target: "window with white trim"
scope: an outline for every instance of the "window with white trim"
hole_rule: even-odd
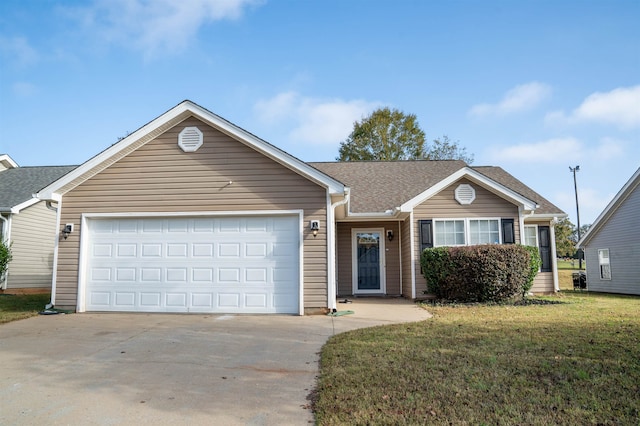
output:
[[[486,244],[501,244],[500,219],[489,218],[491,219],[434,219],[434,246],[456,246]]]
[[[434,246],[453,246],[466,245],[465,230],[465,220],[434,220],[435,233],[434,238],[435,236]]]
[[[600,274],[600,280],[611,280],[610,256],[609,249],[598,249],[598,255]]]
[[[469,225],[469,245],[488,244],[499,244],[500,242],[499,220],[489,219],[480,219],[478,220],[474,219],[468,221]]]
[[[538,247],[538,235],[537,226],[535,225],[525,225],[524,228],[524,237],[525,239],[524,244],[528,246]]]

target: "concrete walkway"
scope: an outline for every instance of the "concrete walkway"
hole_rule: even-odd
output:
[[[307,398],[314,386],[318,370],[318,356],[322,346],[331,335],[358,328],[428,319],[429,314],[412,303],[401,299],[352,299],[352,303],[338,304],[338,311],[353,311],[353,314],[337,316],[290,316],[122,314],[84,314],[40,316],[0,326],[0,424],[23,425],[41,424],[58,425],[145,425],[184,424],[265,425],[312,424],[314,420]]]

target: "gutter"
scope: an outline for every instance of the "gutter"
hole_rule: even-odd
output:
[[[329,275],[329,280],[333,281],[328,290],[328,303],[329,311],[334,313],[337,311],[336,304],[337,291],[336,262],[336,254],[337,250],[335,236],[336,232],[335,225],[335,209],[340,206],[347,204],[350,200],[350,190],[345,187],[345,195],[344,199],[331,204],[329,212],[328,212],[331,217],[330,224],[331,222],[331,230],[327,229],[328,242],[327,240],[328,247],[331,252],[328,271]]]

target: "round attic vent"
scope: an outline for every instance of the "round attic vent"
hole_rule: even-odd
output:
[[[475,200],[476,196],[474,188],[468,184],[460,184],[455,190],[455,199],[462,205],[469,205]]]
[[[184,152],[194,152],[203,145],[203,135],[201,131],[196,127],[186,127],[178,134],[178,144]]]

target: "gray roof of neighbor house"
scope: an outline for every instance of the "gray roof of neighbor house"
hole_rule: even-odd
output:
[[[31,167],[20,167],[8,169],[0,172],[0,212],[8,212],[14,207],[19,205],[33,198],[33,194],[66,174],[78,166],[33,166]]]
[[[464,167],[468,167],[530,200],[535,202],[540,206],[535,210],[536,214],[565,214],[562,210],[557,207],[501,168],[489,166],[477,167],[470,167],[462,160],[416,160],[411,161],[329,162],[313,163],[309,164],[343,183],[351,189],[351,196],[350,207],[352,213],[375,213],[388,211],[400,206]]]

